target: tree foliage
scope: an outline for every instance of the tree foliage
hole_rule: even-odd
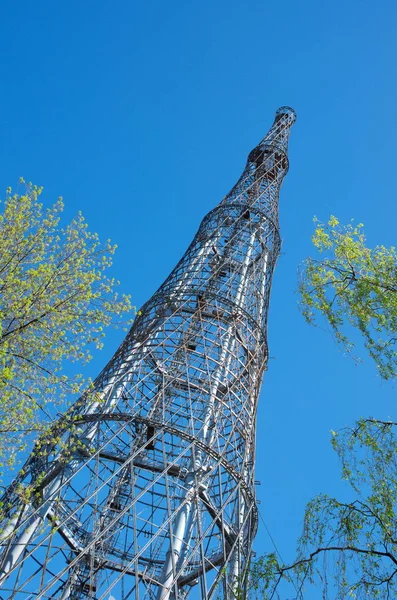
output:
[[[81,212],[65,227],[60,227],[60,217],[63,210],[63,201],[60,197],[53,206],[46,208],[38,200],[43,189],[21,180],[24,193],[13,193],[9,187],[0,219],[0,455],[10,464],[14,458],[16,451],[22,447],[28,431],[40,430],[48,414],[46,407],[63,401],[66,395],[79,393],[84,380],[69,367],[70,363],[85,363],[90,360],[92,348],[102,348],[104,329],[112,323],[121,323],[121,316],[131,311],[130,297],[116,293],[118,282],[107,275],[116,247],[108,241],[101,243],[97,235],[90,232]]]
[[[348,498],[342,500],[320,494],[308,504],[305,515],[303,533],[299,542],[297,557],[293,564],[285,565],[275,553],[263,556],[254,564],[251,576],[251,596],[269,600],[285,597],[283,583],[289,582],[294,598],[303,598],[306,590],[312,583],[323,599],[390,600],[397,597],[397,423],[381,421],[371,418],[358,421],[354,428],[332,433],[332,444],[342,462],[342,476],[349,486]],[[382,377],[389,380],[397,375],[397,354],[395,348],[397,337],[397,255],[395,247],[377,246],[373,249],[367,246],[362,224],[341,225],[333,215],[325,225],[315,219],[315,230],[312,240],[319,257],[306,259],[300,277],[301,310],[309,324],[315,324],[319,316],[324,317],[332,329],[338,341],[349,350],[353,349],[355,332],[359,332]]]
[[[340,458],[342,465],[342,476],[348,482],[353,500],[342,501],[321,494],[309,503],[306,510],[303,534],[299,543],[298,557],[292,565],[282,565],[275,555],[263,556],[256,564],[253,571],[253,589],[260,592],[260,597],[267,600],[279,598],[280,583],[286,578],[295,580],[296,598],[304,598],[304,591],[312,584],[317,590],[321,589],[321,598],[339,600],[350,598],[358,600],[390,600],[397,597],[397,444],[396,431],[397,423],[380,421],[373,419],[362,419],[351,429],[346,429],[338,433],[332,432],[332,443]]]
[[[394,345],[397,340],[397,253],[394,247],[377,246],[372,249],[367,246],[362,224],[341,226],[333,215],[325,225],[315,219],[315,230],[312,241],[319,254],[319,258],[308,258],[305,262],[300,277],[301,308],[308,322],[313,324],[319,314],[325,317],[335,334],[338,341],[350,350],[353,346],[352,337],[346,333],[346,326],[350,325],[361,333],[371,357],[375,360],[381,376],[387,379],[397,376],[397,353]]]

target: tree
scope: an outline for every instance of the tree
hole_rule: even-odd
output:
[[[332,432],[332,444],[342,463],[342,476],[348,483],[352,492],[349,499],[343,501],[324,495],[314,498],[306,508],[303,533],[299,542],[297,559],[291,564],[285,566],[274,553],[262,557],[254,564],[251,576],[252,595],[270,600],[280,598],[280,588],[286,579],[294,584],[296,598],[303,598],[303,592],[310,582],[322,590],[322,597],[340,600],[347,598],[385,600],[397,597],[397,450],[396,423],[381,421],[372,418],[359,420],[354,427],[338,433]],[[315,230],[312,240],[321,257],[306,259],[301,271],[300,280],[301,309],[309,324],[316,324],[318,316],[325,318],[339,343],[350,351],[355,347],[351,336],[354,330],[359,332],[382,377],[388,379],[397,376],[397,354],[395,348],[397,336],[397,254],[394,247],[377,246],[372,249],[367,247],[362,224],[342,226],[332,215],[326,225],[315,219]]]
[[[107,241],[101,244],[97,235],[89,232],[81,212],[65,227],[59,227],[60,216],[63,210],[62,197],[51,208],[46,208],[38,201],[43,189],[20,180],[24,188],[22,194],[12,192],[9,187],[0,220],[0,457],[7,464],[12,464],[18,450],[25,446],[28,432],[42,431],[45,423],[50,417],[49,408],[80,392],[84,383],[84,379],[70,368],[70,363],[85,363],[91,359],[91,350],[102,346],[105,328],[111,324],[121,323],[121,316],[131,311],[130,297],[116,293],[118,282],[107,275],[116,246]]]
[[[367,247],[362,224],[342,226],[333,215],[326,225],[315,220],[316,226],[312,240],[315,247],[321,255],[321,260],[309,258],[305,261],[301,274],[300,283],[301,305],[302,311],[308,323],[315,324],[318,313],[325,317],[335,334],[337,340],[350,350],[355,346],[346,332],[346,326],[350,325],[361,333],[371,357],[375,360],[381,376],[386,379],[397,376],[397,353],[395,347],[397,339],[397,253],[394,247],[377,246],[372,249]]]
[[[342,462],[342,475],[351,487],[353,499],[342,501],[321,494],[308,504],[305,515],[303,535],[300,540],[297,559],[290,565],[282,565],[274,554],[263,557],[254,565],[252,576],[252,595],[267,600],[280,599],[280,583],[286,578],[294,582],[296,598],[303,598],[304,591],[310,583],[321,589],[323,599],[331,598],[340,600],[349,598],[371,600],[390,600],[397,597],[397,443],[396,431],[397,423],[378,421],[374,419],[362,419],[351,429],[346,429],[339,433],[332,432],[332,443]]]

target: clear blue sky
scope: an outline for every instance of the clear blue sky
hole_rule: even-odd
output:
[[[313,214],[325,220],[331,212],[345,221],[353,217],[364,222],[370,243],[396,244],[397,199],[396,156],[396,73],[397,5],[394,1],[286,0],[282,2],[217,0],[179,1],[88,0],[63,2],[14,0],[2,2],[0,10],[0,114],[2,141],[0,148],[0,190],[15,184],[20,175],[45,187],[45,201],[64,195],[67,218],[82,210],[92,229],[119,244],[114,272],[139,306],[155,291],[189,243],[203,216],[219,201],[239,176],[249,151],[267,130],[279,105],[290,104],[299,115],[290,139],[290,170],[282,190],[280,210],[283,253],[277,266],[272,295],[269,336],[271,359],[262,390],[258,423],[258,469],[260,510],[285,560],[292,557],[305,503],[318,492],[346,495],[328,434],[361,416],[396,417],[394,385],[382,383],[369,361],[358,367],[339,350],[324,330],[306,327],[298,311],[296,290],[297,266],[309,254]],[[110,335],[105,348],[88,369],[94,376],[121,341],[121,332]],[[258,552],[272,549],[271,541],[262,525],[256,543]]]

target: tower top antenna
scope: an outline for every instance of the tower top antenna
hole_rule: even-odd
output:
[[[276,112],[276,118],[281,118],[279,117],[284,116],[288,117],[289,123],[291,127],[295,122],[297,117],[296,113],[294,109],[288,106],[281,106]]]

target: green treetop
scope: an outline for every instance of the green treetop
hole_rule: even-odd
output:
[[[301,276],[300,286],[302,311],[308,322],[314,323],[319,314],[325,317],[336,335],[337,340],[350,349],[354,346],[345,326],[351,325],[361,333],[371,357],[375,360],[381,376],[387,379],[397,375],[397,356],[395,344],[397,340],[397,253],[394,247],[377,246],[373,248],[367,247],[362,224],[342,226],[335,217],[331,217],[326,225],[315,220],[316,226],[312,241],[319,253],[319,258],[309,258],[305,261]]]
[[[63,202],[61,198],[50,208],[44,208],[38,199],[43,189],[20,180],[25,189],[22,194],[12,192],[9,187],[0,220],[0,458],[10,464],[21,447],[29,431],[42,429],[42,423],[46,421],[46,405],[61,402],[67,395],[79,393],[84,381],[77,375],[70,375],[70,366],[65,372],[65,366],[73,362],[84,363],[90,360],[92,348],[101,348],[105,328],[116,321],[121,322],[121,316],[132,309],[129,297],[115,292],[118,282],[107,275],[116,246],[107,241],[101,244],[96,233],[90,233],[81,212],[65,227],[60,226],[60,216],[63,210]]]

